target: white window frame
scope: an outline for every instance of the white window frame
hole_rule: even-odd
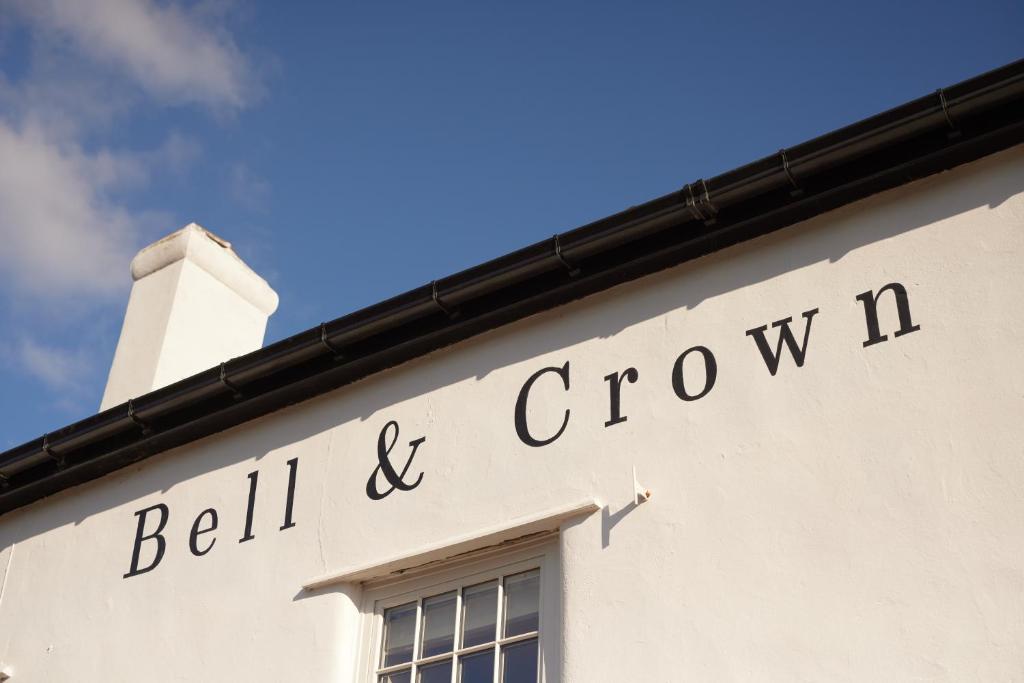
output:
[[[422,599],[535,568],[540,572],[539,624],[537,633],[539,666],[538,681],[542,683],[557,683],[559,679],[561,632],[561,577],[557,534],[545,534],[544,537],[506,547],[491,548],[476,552],[466,559],[445,562],[405,572],[402,577],[364,583],[362,606],[363,624],[357,680],[361,683],[377,683],[381,656],[384,609],[414,601],[418,601],[417,630],[420,624]],[[479,646],[466,648],[458,648],[458,629],[461,610],[457,610],[455,654],[471,654],[488,648]],[[503,645],[533,638],[532,634],[499,639],[498,643]],[[452,657],[452,653],[421,659],[414,650],[414,660],[439,661]],[[453,682],[458,676],[458,665],[456,656],[453,660]],[[503,603],[499,600],[497,619],[502,619]],[[500,657],[496,657],[495,666],[499,666]]]

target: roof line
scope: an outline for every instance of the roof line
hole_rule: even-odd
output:
[[[88,481],[148,457],[331,390],[490,329],[778,229],[857,200],[1024,142],[1024,59],[716,176],[684,185],[680,190],[545,240],[323,324],[0,453],[0,514],[61,490]]]

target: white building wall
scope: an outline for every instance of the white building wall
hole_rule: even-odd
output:
[[[600,500],[603,509],[562,532],[562,681],[799,680],[1014,680],[1024,678],[1024,432],[1024,308],[1016,304],[1024,286],[1024,149],[1017,148],[487,334],[0,517],[0,559],[11,561],[0,600],[0,659],[20,681],[349,681],[359,646],[358,587],[301,590],[310,579],[587,498]],[[377,435],[390,419],[401,425],[396,455],[425,435],[407,478],[423,473],[421,486],[371,501],[364,490],[377,461]],[[816,308],[805,363],[798,369],[787,352],[773,377],[746,331],[792,315],[801,340],[804,312]],[[170,508],[166,555],[154,571],[127,578],[138,511],[159,502]],[[563,435],[550,445],[532,449],[517,439],[512,414],[521,385],[534,371],[570,362],[570,391],[552,374],[537,382],[529,402],[531,430],[551,435],[568,407],[571,418]],[[700,400],[683,402],[672,392],[671,369],[678,355],[700,344],[717,358],[717,384]],[[867,347],[864,308],[854,297],[894,281],[905,285],[917,331],[900,337],[891,293],[880,298],[881,330],[889,340]],[[201,558],[188,551],[188,533],[196,514],[213,506],[220,516],[214,549]],[[622,387],[625,422],[609,427],[607,374],[635,367],[640,379]],[[298,458],[293,528],[281,530],[291,458]],[[252,539],[242,543],[249,480],[259,470]],[[639,507],[631,505],[631,467],[654,497]],[[704,377],[688,359],[686,381],[696,387]]]

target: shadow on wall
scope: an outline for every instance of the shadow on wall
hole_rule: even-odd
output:
[[[611,540],[611,530],[630,513],[640,505],[635,501],[631,501],[617,511],[612,514],[610,506],[606,505],[601,509],[602,548],[608,548]]]
[[[997,207],[1024,188],[1024,155],[1019,147],[862,201],[776,232],[484,334],[327,394],[332,400],[318,400],[291,407],[174,450],[4,515],[0,531],[0,548],[68,523],[77,523],[97,513],[158,491],[166,492],[181,482],[251,459],[257,460],[281,447],[311,438],[345,422],[374,418],[378,412],[400,402],[468,378],[483,379],[494,370],[588,340],[610,338],[631,325],[681,309],[693,309],[709,298],[755,284],[817,262],[836,262],[857,248],[903,234],[979,207]],[[605,546],[612,526],[629,510],[621,510],[603,521]],[[736,326],[764,324],[765,320],[738,320]],[[512,414],[514,395],[506,406],[496,407]],[[562,320],[570,310],[571,305],[572,325]]]

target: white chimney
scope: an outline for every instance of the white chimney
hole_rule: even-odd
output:
[[[233,252],[229,243],[196,224],[192,223],[140,251],[130,264],[133,283],[122,329],[100,408],[106,409],[214,366],[226,360],[262,347],[267,320],[278,306],[278,295]]]

